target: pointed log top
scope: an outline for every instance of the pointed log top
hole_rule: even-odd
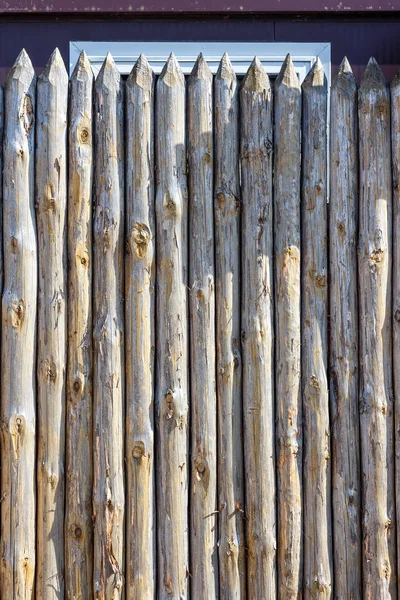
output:
[[[225,52],[220,62],[216,76],[217,79],[221,79],[236,80],[236,75],[233,68],[227,52]]]
[[[316,61],[311,68],[304,80],[302,86],[302,90],[306,89],[318,87],[327,87],[327,82],[321,61],[318,56]]]
[[[201,52],[198,57],[190,75],[189,79],[204,80],[212,80],[212,74],[204,57]]]
[[[270,83],[269,78],[258,57],[256,56],[253,60],[244,78],[241,86],[242,90],[246,90],[252,92],[257,92],[259,93],[270,89]]]
[[[73,72],[71,76],[71,80],[77,79],[80,80],[87,79],[91,80],[94,77],[90,62],[84,50],[80,54],[80,55],[76,64]]]
[[[394,90],[400,87],[400,72],[397,72],[394,77],[390,85],[391,89]]]
[[[6,84],[13,79],[18,79],[22,76],[27,79],[31,79],[35,80],[36,78],[35,72],[31,61],[25,49],[22,49],[15,61],[14,64],[8,73],[6,79]]]
[[[359,92],[367,92],[372,89],[378,90],[379,89],[384,89],[388,84],[386,79],[380,67],[375,58],[371,57],[364,72],[360,85]]]
[[[171,87],[175,87],[177,85],[184,85],[184,75],[174,54],[172,51],[159,77],[158,82],[160,83],[164,82],[167,86]]]
[[[300,83],[293,64],[290,54],[287,55],[283,63],[279,74],[275,82],[275,88],[282,86],[295,89],[300,90]]]
[[[342,61],[339,68],[338,72],[335,77],[332,83],[332,89],[338,88],[339,89],[350,94],[354,93],[357,87],[356,80],[347,57],[345,56]]]
[[[58,48],[55,48],[50,57],[43,71],[39,77],[39,82],[48,81],[54,85],[61,82],[65,84],[65,80],[68,81],[68,76],[63,59]]]
[[[111,54],[108,52],[106,57],[98,74],[96,80],[95,85],[96,89],[103,87],[110,89],[114,89],[119,88],[121,81],[121,77],[117,67]]]
[[[141,53],[135,64],[132,69],[127,80],[127,85],[128,87],[136,85],[143,89],[151,89],[154,79],[154,74],[147,59],[143,53]]]

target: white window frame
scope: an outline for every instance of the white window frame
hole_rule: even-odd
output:
[[[327,80],[328,90],[327,113],[327,143],[329,147],[330,96],[331,78],[331,44],[327,42],[292,43],[272,42],[180,42],[173,41],[163,42],[146,42],[70,41],[70,62],[69,66],[71,75],[82,50],[85,51],[92,66],[93,72],[97,75],[108,52],[112,54],[114,60],[122,75],[128,75],[140,54],[144,53],[156,75],[160,73],[170,53],[174,53],[185,75],[190,73],[200,52],[202,52],[212,72],[216,73],[223,53],[227,52],[235,72],[239,76],[245,75],[254,57],[258,56],[268,75],[276,76],[279,72],[286,56],[289,52],[301,84],[318,57],[321,61]],[[327,197],[329,203],[329,159],[327,165]]]
[[[122,75],[128,75],[140,54],[144,53],[156,75],[160,73],[170,53],[174,53],[184,73],[190,74],[198,55],[202,52],[212,72],[216,73],[222,54],[227,52],[237,75],[244,75],[253,60],[254,56],[258,57],[269,75],[276,76],[279,72],[286,55],[290,53],[301,84],[318,57],[321,61],[330,87],[331,67],[331,44],[326,42],[322,43],[311,42],[309,43],[241,42],[138,42],[106,42],[70,41],[70,71],[71,75],[81,51],[85,50],[96,76],[99,71],[107,52],[111,53]]]

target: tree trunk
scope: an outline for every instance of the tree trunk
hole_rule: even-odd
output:
[[[36,424],[36,327],[37,305],[37,244],[34,202],[34,161],[36,77],[28,55],[23,49],[7,77],[5,87],[5,108],[3,193],[4,288],[2,297],[1,388],[1,552],[0,594],[3,599],[22,600],[33,597],[35,576],[36,478],[35,432]]]
[[[157,324],[158,336],[156,370],[157,483],[158,577],[158,600],[185,600],[189,598],[188,513],[188,426],[189,404],[188,369],[188,322],[187,299],[188,270],[187,205],[185,126],[185,83],[183,74],[175,58],[171,54],[158,80],[156,100],[156,133],[157,181],[156,204],[157,239]]]
[[[302,531],[302,409],[300,379],[301,341],[300,312],[301,285],[300,270],[300,186],[301,152],[300,140],[301,132],[301,91],[298,78],[289,54],[285,60],[275,84],[274,190],[274,242],[275,264],[275,325],[276,335],[275,358],[276,395],[277,479],[278,548],[277,559],[278,585],[278,597],[282,600],[298,600],[302,593],[303,572]]]
[[[335,586],[334,597],[338,600],[348,597],[360,600],[362,596],[361,547],[361,503],[359,413],[358,409],[359,377],[358,346],[357,241],[358,217],[358,169],[357,86],[348,61],[344,59],[332,87],[331,97],[330,220],[330,245],[329,249],[330,267],[330,385],[332,452],[333,557]]]
[[[92,420],[93,404],[92,381],[92,258],[92,214],[93,130],[92,111],[93,75],[90,64],[84,52],[82,52],[71,78],[70,89],[69,132],[68,252],[69,279],[68,284],[68,344],[66,442],[66,502],[65,531],[66,595],[67,599],[93,600],[92,576],[93,560],[92,486],[93,482],[93,437]]]
[[[375,60],[371,59],[364,74],[359,91],[360,180],[359,233],[359,251],[358,270],[359,274],[360,380],[360,418],[363,512],[363,590],[365,598],[373,600],[396,598],[396,547],[394,489],[393,404],[391,314],[392,303],[391,292],[392,208],[391,185],[390,108],[389,90],[383,74]]]
[[[126,170],[126,218],[127,228],[125,270],[126,375],[127,416],[126,425],[127,507],[126,549],[127,555],[127,575],[126,580],[128,600],[151,600],[155,597],[156,553],[154,454],[154,364],[155,328],[155,304],[154,299],[155,267],[154,237],[155,233],[154,190],[154,75],[145,57],[141,55],[127,80],[126,97],[126,139],[127,143]]]
[[[191,529],[190,533],[191,547],[191,587],[192,597],[199,600],[218,598],[218,560],[217,547],[218,543],[217,496],[217,426],[215,331],[215,273],[213,205],[213,116],[212,75],[202,55],[200,55],[188,80],[188,140],[190,211],[189,236],[189,255],[190,273],[189,280],[191,355],[191,429],[192,433],[191,450]]]
[[[246,576],[244,530],[244,493],[241,374],[240,331],[240,233],[239,150],[239,109],[237,79],[226,53],[222,58],[215,80],[215,188],[214,205],[215,209],[216,267],[216,319],[217,365],[218,431],[219,542],[220,590],[220,600],[244,600],[246,593]]]
[[[240,89],[241,123],[242,226],[242,301],[241,314],[243,377],[244,461],[245,467],[246,505],[247,590],[249,599],[264,598],[276,599],[276,543],[275,466],[274,355],[273,288],[272,151],[273,147],[272,117],[273,113],[272,94],[269,79],[257,57],[248,70]]]
[[[60,52],[55,49],[37,83],[36,158],[36,207],[38,238],[39,295],[37,345],[38,350],[37,371],[38,406],[38,472],[37,553],[36,600],[54,600],[64,597],[64,515],[65,493],[65,439],[67,331],[67,262],[66,249],[67,169],[67,138],[68,77]]]
[[[95,82],[95,157],[94,260],[93,276],[94,282],[94,328],[93,332],[94,352],[93,390],[94,394],[94,478],[93,502],[94,524],[94,597],[100,600],[119,600],[123,599],[124,555],[124,328],[123,291],[124,287],[123,264],[124,234],[124,148],[123,125],[123,88],[119,72],[109,53]]]
[[[328,295],[327,182],[327,146],[326,142],[327,84],[321,63],[318,59],[302,84],[303,100],[302,161],[302,318],[302,367],[304,446],[303,464],[304,502],[304,599],[328,599],[332,597],[332,546],[330,431],[327,371],[328,351]]]

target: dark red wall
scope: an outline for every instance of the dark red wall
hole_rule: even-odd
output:
[[[300,17],[293,15],[232,15],[226,14],[209,16],[177,15],[140,16],[136,15],[99,15],[83,16],[63,15],[58,17],[53,14],[32,16],[16,15],[0,16],[0,79],[4,79],[5,72],[9,69],[21,48],[25,47],[38,71],[42,69],[55,46],[59,47],[67,65],[69,60],[69,41],[74,40],[140,40],[227,41],[331,42],[333,70],[337,67],[343,56],[347,55],[358,78],[371,55],[375,56],[389,79],[400,67],[400,14],[377,13],[358,15],[305,15]]]

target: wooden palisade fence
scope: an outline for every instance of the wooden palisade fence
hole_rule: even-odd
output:
[[[330,144],[327,148],[328,92],[323,66],[317,60],[301,86],[289,55],[273,83],[256,57],[241,82],[225,54],[214,77],[201,54],[187,80],[172,54],[158,79],[142,55],[124,82],[110,54],[95,81],[87,57],[82,53],[70,80],[57,49],[37,79],[27,54],[22,50],[0,91],[0,161],[2,176],[0,279],[2,290],[1,361],[1,529],[0,598],[6,600],[197,600],[396,599],[399,592],[400,551],[400,77],[389,87],[377,63],[371,58],[359,87],[345,58],[333,82],[330,101]]]

